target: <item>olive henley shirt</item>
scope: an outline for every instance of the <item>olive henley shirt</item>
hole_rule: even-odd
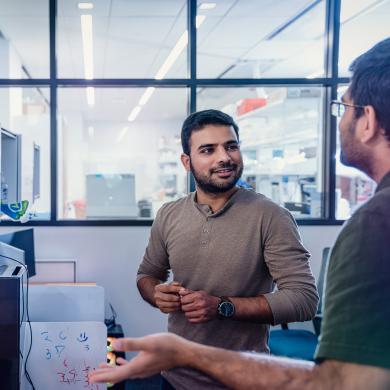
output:
[[[309,254],[302,244],[295,221],[289,212],[262,195],[250,190],[239,188],[219,211],[213,213],[209,206],[196,203],[196,193],[192,193],[181,199],[166,204],[160,209],[152,226],[150,238],[143,260],[138,271],[137,280],[150,276],[166,282],[170,269],[173,274],[173,279],[186,288],[193,290],[203,290],[214,296],[251,297],[262,295],[266,298],[272,311],[275,324],[309,320],[315,315],[318,299],[318,295],[309,263]],[[232,350],[269,352],[268,343],[269,325],[234,319],[221,319],[217,318],[205,323],[195,324],[188,322],[183,312],[179,311],[169,314],[168,331],[200,343]],[[184,389],[188,390],[225,388],[209,378],[193,370],[178,368],[163,374],[177,390]]]

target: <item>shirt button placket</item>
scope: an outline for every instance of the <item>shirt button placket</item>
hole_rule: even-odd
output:
[[[209,242],[210,228],[210,222],[209,218],[207,218],[205,223],[202,228],[201,237],[201,247],[205,247],[207,246]]]

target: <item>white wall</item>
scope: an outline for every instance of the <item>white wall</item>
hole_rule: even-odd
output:
[[[127,336],[138,336],[154,332],[164,331],[166,324],[165,316],[142,301],[136,288],[135,279],[137,268],[148,240],[150,227],[35,227],[36,258],[40,259],[77,259],[77,281],[82,282],[95,282],[105,288],[106,302],[111,302],[118,314],[117,323],[121,323]],[[303,240],[306,246],[312,254],[312,266],[313,272],[317,277],[320,267],[321,255],[323,247],[332,245],[341,227],[337,226],[304,226],[300,228]],[[8,227],[0,227],[0,233],[16,229]]]

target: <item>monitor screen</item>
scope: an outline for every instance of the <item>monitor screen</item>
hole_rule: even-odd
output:
[[[28,269],[28,276],[31,277],[36,274],[35,267],[35,261],[34,238],[34,232],[32,228],[30,229],[22,230],[4,234],[0,234],[0,242],[2,242],[22,250],[25,252],[25,263]]]
[[[40,146],[34,143],[33,158],[33,195],[32,200],[33,202],[40,197]]]
[[[15,203],[21,201],[21,164],[21,134],[15,134],[5,129],[1,128],[1,139],[0,143],[1,149],[0,153],[1,159],[1,178],[2,202],[9,204]]]

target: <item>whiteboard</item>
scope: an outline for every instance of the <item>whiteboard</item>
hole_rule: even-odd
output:
[[[98,367],[99,363],[106,361],[107,345],[107,329],[104,323],[100,322],[32,322],[32,348],[27,363],[27,369],[36,390],[56,390],[60,389],[79,390],[101,390],[106,389],[106,385],[89,383],[88,376],[91,371]],[[23,357],[27,356],[29,345],[29,328],[26,324],[25,331],[25,339]],[[32,388],[23,374],[22,389],[27,390]]]

